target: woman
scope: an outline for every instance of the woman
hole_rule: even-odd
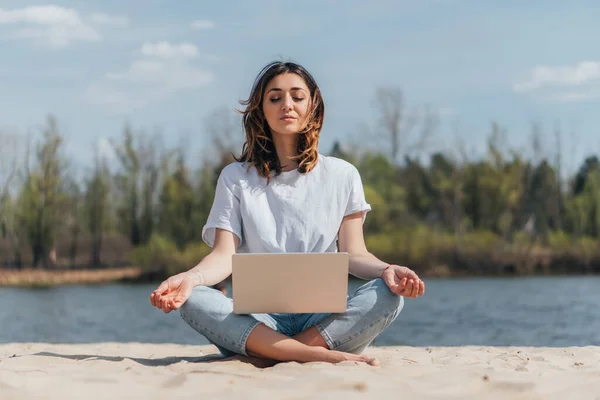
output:
[[[151,304],[167,313],[179,309],[182,317],[191,327],[209,339],[225,356],[239,354],[275,360],[304,362],[313,361],[337,362],[351,360],[377,364],[376,360],[361,354],[380,332],[392,323],[403,307],[403,297],[415,298],[424,294],[424,284],[414,272],[408,268],[383,262],[368,252],[364,241],[362,225],[370,206],[366,201],[360,175],[353,165],[340,159],[319,154],[317,148],[324,117],[324,106],[320,91],[313,77],[302,67],[294,63],[273,62],[264,68],[255,81],[243,115],[246,138],[241,157],[223,169],[218,180],[214,202],[202,235],[203,239],[212,249],[211,253],[190,271],[173,276],[161,284],[150,296]],[[350,253],[350,274],[369,281],[348,298],[347,312],[340,314],[264,314],[238,315],[233,313],[232,302],[220,292],[209,287],[227,278],[232,272],[232,255],[237,252],[276,253],[290,252],[309,253],[336,252],[339,239],[339,251]]]

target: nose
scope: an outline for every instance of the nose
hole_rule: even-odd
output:
[[[287,111],[292,110],[293,108],[293,101],[292,97],[289,93],[285,95],[284,100],[282,106],[282,110]]]

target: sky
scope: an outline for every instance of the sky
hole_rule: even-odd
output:
[[[126,122],[138,130],[162,132],[167,145],[184,145],[190,158],[197,159],[210,144],[205,130],[207,117],[218,109],[234,110],[247,97],[257,73],[271,60],[298,61],[312,73],[321,88],[326,106],[325,124],[321,134],[320,151],[327,153],[335,141],[372,144],[377,121],[376,88],[401,88],[408,113],[420,115],[426,105],[436,112],[440,123],[427,151],[458,149],[461,142],[473,156],[483,155],[492,120],[504,128],[508,145],[528,152],[532,123],[542,126],[544,151],[552,156],[559,147],[565,168],[575,170],[586,156],[600,151],[600,1],[541,0],[496,2],[479,0],[268,1],[114,0],[33,2],[0,0],[0,129],[22,135],[39,132],[48,114],[56,115],[66,143],[65,153],[78,165],[89,166],[95,146],[110,159],[109,140],[119,139]],[[558,147],[553,132],[558,126],[564,135]]]

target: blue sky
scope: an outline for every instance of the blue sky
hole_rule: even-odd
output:
[[[475,154],[482,154],[492,119],[505,126],[510,146],[527,146],[532,122],[539,122],[547,134],[543,144],[548,153],[556,150],[552,131],[558,123],[564,131],[562,150],[566,168],[575,169],[586,155],[600,151],[600,23],[600,4],[596,1],[469,1],[465,0],[375,1],[232,1],[134,0],[56,1],[49,3],[0,0],[0,128],[21,133],[38,130],[49,112],[57,116],[68,145],[66,151],[79,166],[88,164],[94,143],[107,151],[107,139],[119,137],[125,121],[148,132],[160,127],[168,144],[178,145],[184,136],[189,157],[198,157],[208,142],[204,127],[206,116],[220,107],[235,108],[238,100],[247,97],[256,74],[269,61],[282,58],[295,60],[310,69],[323,91],[326,104],[326,120],[321,141],[321,151],[328,152],[334,140],[371,143],[366,126],[373,128],[376,121],[375,88],[382,86],[402,88],[408,111],[417,113],[426,103],[439,112],[440,124],[430,150],[455,149],[458,135]]]

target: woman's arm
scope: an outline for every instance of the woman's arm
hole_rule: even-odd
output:
[[[350,258],[349,273],[364,280],[369,280],[381,277],[382,273],[389,264],[380,260],[368,251],[364,240],[363,227],[363,219],[362,212],[358,212],[347,216],[343,219],[338,235],[339,243],[339,251],[348,253]]]
[[[236,235],[229,231],[217,228],[215,234],[215,239],[212,251],[194,267],[188,271],[194,278],[196,285],[211,286],[218,284],[227,278],[232,272],[232,256],[237,250],[239,246],[239,239]]]
[[[362,211],[345,217],[342,222],[338,236],[339,240],[339,248],[341,252],[347,252],[350,258],[349,263],[349,273],[355,276],[367,280],[378,278],[382,278],[393,293],[407,297],[415,298],[424,294],[425,289],[425,285],[415,272],[408,268],[403,266],[393,265],[388,269],[389,264],[382,261],[377,258],[367,250],[362,227],[363,220]]]
[[[185,303],[195,287],[200,285],[209,286],[215,285],[225,279],[231,274],[232,268],[232,256],[236,251],[239,245],[239,239],[232,233],[228,231],[217,229],[214,245],[210,254],[206,256],[203,260],[190,270],[170,277],[161,283],[157,289],[150,294],[150,301],[152,305],[162,310],[166,313],[178,309]]]

